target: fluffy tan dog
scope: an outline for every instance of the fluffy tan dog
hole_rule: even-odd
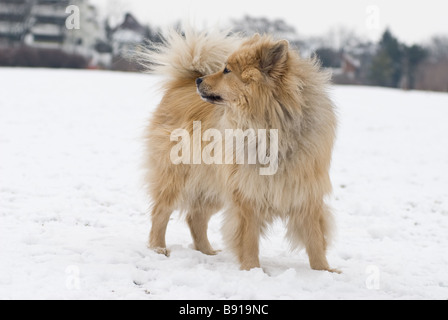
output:
[[[213,214],[223,209],[225,217],[223,231],[227,242],[238,258],[242,269],[247,270],[259,267],[259,238],[276,217],[282,219],[287,227],[287,237],[293,249],[305,245],[312,269],[332,271],[326,259],[326,250],[332,227],[332,215],[323,200],[332,190],[329,174],[336,124],[334,107],[327,94],[329,75],[321,70],[316,60],[301,58],[298,52],[290,48],[287,41],[275,41],[272,37],[256,35],[247,39],[216,32],[201,33],[188,30],[183,36],[171,30],[166,37],[163,45],[142,54],[147,65],[154,71],[167,77],[164,83],[164,97],[153,115],[147,131],[147,157],[146,161],[148,190],[153,202],[149,247],[160,253],[169,255],[166,245],[165,236],[170,216],[175,209],[185,212],[195,248],[207,255],[216,254],[207,237],[208,221]],[[243,131],[243,150],[219,138],[237,139],[229,130]],[[254,144],[257,148],[258,161],[254,161]],[[201,136],[194,131],[200,128]]]

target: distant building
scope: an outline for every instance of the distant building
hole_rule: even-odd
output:
[[[355,80],[356,77],[359,69],[360,69],[361,65],[360,61],[353,56],[347,53],[343,53],[342,56],[341,68],[344,75],[345,75],[351,80]]]
[[[31,9],[30,0],[0,0],[0,46],[14,46],[22,43],[26,34],[31,26],[30,13]]]
[[[126,13],[124,21],[120,25],[115,28],[111,30],[111,37],[114,55],[124,56],[128,56],[131,52],[135,51],[136,46],[142,43],[145,39],[147,35],[147,29],[139,23],[135,17],[131,13]]]
[[[340,56],[340,68],[331,68],[333,76],[333,82],[337,84],[359,84],[359,73],[361,66],[361,62],[352,55],[341,51]]]
[[[133,15],[127,12],[123,22],[114,28],[107,28],[108,32],[108,38],[111,44],[113,57],[111,67],[113,70],[130,71],[137,71],[141,70],[141,67],[135,58],[135,54],[138,50],[138,46],[142,44],[149,36],[150,30],[146,27],[141,25]]]
[[[106,63],[104,56],[96,51],[96,45],[100,40],[105,38],[105,34],[103,30],[100,26],[97,19],[98,14],[95,7],[89,3],[89,0],[0,0],[0,46],[18,46],[25,45],[40,48],[44,48],[59,49],[69,53],[81,54],[92,59],[92,64],[102,63]],[[75,29],[70,29],[66,27],[66,21],[72,12],[67,12],[67,6],[74,5],[79,8],[80,26],[79,30]]]

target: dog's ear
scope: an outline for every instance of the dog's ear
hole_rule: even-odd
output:
[[[268,47],[263,47],[261,53],[260,63],[260,67],[261,71],[273,77],[281,75],[284,72],[288,58],[289,44],[287,40],[281,40],[276,43],[272,46]]]
[[[243,44],[243,46],[251,46],[255,44],[261,40],[261,35],[259,33],[255,33],[252,37],[246,40]]]
[[[261,35],[258,33],[256,33],[252,36],[251,41],[255,43],[256,42],[260,40],[261,39]]]

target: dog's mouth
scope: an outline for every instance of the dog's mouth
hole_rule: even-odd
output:
[[[218,95],[205,95],[201,94],[201,98],[205,101],[214,104],[222,103],[223,101],[222,97]]]

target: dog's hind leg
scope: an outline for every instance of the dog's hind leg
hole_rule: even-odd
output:
[[[324,203],[314,203],[310,201],[299,210],[294,217],[290,217],[288,224],[288,230],[287,235],[293,246],[298,246],[299,243],[304,243],[309,257],[310,266],[314,270],[323,270],[331,272],[340,273],[338,270],[330,268],[326,257],[327,242],[329,239],[331,231],[331,215]]]
[[[197,250],[207,255],[215,255],[218,253],[212,247],[209,241],[207,234],[208,224],[210,219],[212,215],[216,213],[222,207],[217,203],[205,203],[197,202],[194,206],[190,208],[186,219],[189,226],[190,230],[194,243],[195,250]]]

